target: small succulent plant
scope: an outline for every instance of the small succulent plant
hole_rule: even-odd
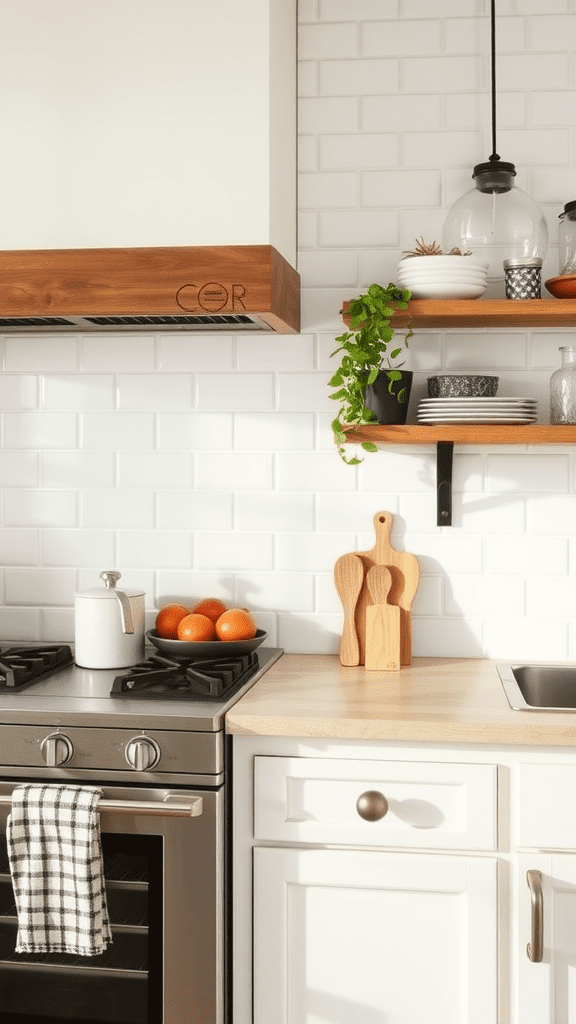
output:
[[[443,248],[434,241],[430,243],[425,242],[423,238],[416,238],[416,245],[414,250],[407,250],[403,251],[402,259],[407,258],[432,255],[454,255],[465,256],[472,255],[471,250],[463,251],[457,247],[451,248],[448,253],[444,253]]]

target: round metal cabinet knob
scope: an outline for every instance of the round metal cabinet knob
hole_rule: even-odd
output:
[[[45,762],[48,767],[58,767],[67,764],[72,758],[74,751],[73,745],[69,738],[62,733],[53,733],[44,738],[41,743],[41,749]]]
[[[161,753],[159,746],[154,740],[148,737],[140,736],[129,741],[125,750],[125,756],[130,767],[139,772],[150,770],[158,763]]]
[[[365,791],[357,800],[356,807],[359,815],[366,821],[377,821],[383,818],[387,813],[389,809],[389,805],[385,796],[378,791]]]

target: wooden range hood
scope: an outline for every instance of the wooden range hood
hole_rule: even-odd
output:
[[[272,245],[24,250],[0,251],[0,333],[143,330],[220,331],[258,331],[292,334],[300,331],[300,277]]]

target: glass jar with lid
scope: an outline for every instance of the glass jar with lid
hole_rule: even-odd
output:
[[[562,359],[562,366],[551,375],[550,382],[550,423],[555,424],[576,424],[576,346],[563,346],[559,349]]]

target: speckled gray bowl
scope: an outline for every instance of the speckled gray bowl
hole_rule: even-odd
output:
[[[494,397],[498,391],[499,377],[483,375],[454,375],[429,376],[428,381],[428,395],[433,398],[444,397]]]

